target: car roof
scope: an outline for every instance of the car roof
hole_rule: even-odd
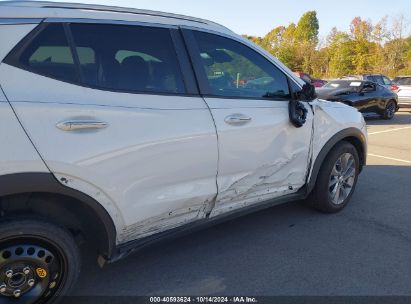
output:
[[[185,27],[195,29],[199,29],[210,32],[218,33],[238,40],[252,48],[257,49],[263,54],[269,58],[289,76],[301,87],[305,84],[300,78],[293,74],[291,70],[261,47],[256,45],[247,39],[235,33],[226,27],[217,23],[203,19],[177,14],[123,7],[100,5],[63,2],[41,1],[0,1],[0,24],[13,24],[40,23],[44,21],[86,22],[91,21],[97,23],[101,22],[106,23],[127,23],[148,24],[152,25]]]
[[[84,18],[91,19],[107,20],[126,21],[136,21],[175,25],[184,25],[191,26],[233,34],[233,32],[224,26],[208,20],[183,15],[124,7],[100,5],[63,2],[39,1],[0,1],[0,19],[4,18],[11,19],[36,19],[57,18],[80,19]]]
[[[362,80],[360,79],[364,76],[360,75],[345,75],[347,76],[343,76],[339,79],[337,80]]]

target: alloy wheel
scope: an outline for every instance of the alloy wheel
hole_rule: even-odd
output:
[[[392,101],[388,103],[386,107],[386,117],[389,119],[393,118],[395,114],[396,108],[396,106],[394,102]]]
[[[333,204],[338,205],[343,204],[352,191],[354,186],[356,175],[356,165],[354,156],[350,153],[345,153],[340,156],[334,165],[330,176],[329,183],[329,196]]]

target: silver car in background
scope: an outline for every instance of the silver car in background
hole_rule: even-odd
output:
[[[395,92],[397,93],[399,102],[398,104],[400,108],[411,108],[411,76],[399,76],[394,79],[394,83],[398,88]]]

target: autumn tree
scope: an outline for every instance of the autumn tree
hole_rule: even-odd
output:
[[[320,44],[319,33],[319,22],[315,11],[309,11],[303,15],[297,23],[292,23],[287,26],[277,26],[264,37],[248,37],[249,39],[263,47],[293,70],[311,74],[316,77],[334,78],[352,74],[375,73],[384,73],[390,76],[394,76],[399,73],[406,74],[411,74],[411,37],[407,37],[407,18],[403,15],[396,16],[389,22],[386,16],[375,24],[368,20],[364,20],[360,17],[353,18],[348,32],[343,32],[334,27],[326,38]]]

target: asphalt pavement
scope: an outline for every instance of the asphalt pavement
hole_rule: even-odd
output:
[[[351,203],[341,214],[325,215],[304,207],[297,202],[279,206],[224,223],[174,240],[158,244],[126,259],[101,269],[97,266],[94,256],[84,253],[83,271],[73,295],[127,296],[144,295],[180,295],[201,296],[218,295],[281,296],[381,296],[394,295],[411,296],[411,112],[402,111],[391,121],[368,119],[369,131],[369,153],[368,164],[361,176]]]

